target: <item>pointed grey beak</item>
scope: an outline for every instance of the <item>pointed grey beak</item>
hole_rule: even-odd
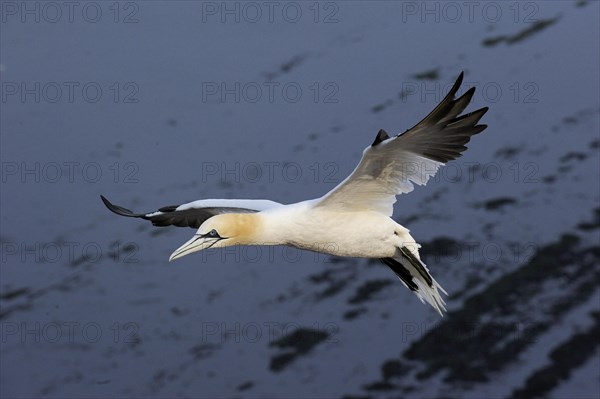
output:
[[[219,241],[219,238],[213,238],[205,237],[200,235],[196,235],[185,243],[171,254],[168,261],[172,261],[194,252],[209,248],[217,242]]]

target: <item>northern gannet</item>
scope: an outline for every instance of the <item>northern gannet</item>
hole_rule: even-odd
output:
[[[171,254],[170,261],[201,250],[239,245],[285,245],[345,257],[377,258],[392,269],[403,284],[417,295],[422,302],[426,301],[442,315],[445,303],[438,291],[448,294],[431,275],[419,255],[420,246],[410,234],[408,229],[397,223],[391,218],[397,195],[412,192],[414,184],[425,185],[443,164],[459,157],[472,136],[483,131],[488,126],[476,124],[487,111],[487,107],[466,114],[460,115],[469,103],[475,91],[474,86],[456,100],[455,96],[463,80],[462,72],[451,90],[434,110],[415,126],[391,138],[383,129],[378,132],[372,144],[365,149],[358,165],[348,177],[323,197],[287,205],[267,200],[244,200],[216,199],[200,200],[176,206],[166,206],[153,213],[138,214],[109,202],[105,197],[100,196],[108,209],[119,215],[150,220],[154,226],[175,226],[196,228],[197,232],[192,238]]]

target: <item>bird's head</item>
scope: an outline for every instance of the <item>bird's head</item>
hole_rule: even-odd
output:
[[[214,216],[206,220],[199,228],[196,234],[188,241],[171,254],[169,261],[175,260],[191,253],[211,248],[222,248],[235,245],[247,245],[258,243],[257,239],[257,235],[260,225],[260,218],[257,214],[247,213],[229,214],[223,214]]]

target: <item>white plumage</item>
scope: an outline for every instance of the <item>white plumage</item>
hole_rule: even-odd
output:
[[[365,149],[358,165],[349,177],[328,193],[317,199],[286,205],[267,200],[200,200],[181,205],[164,207],[155,212],[144,214],[135,214],[127,209],[114,205],[102,197],[108,208],[119,215],[147,219],[157,226],[177,225],[198,228],[196,235],[171,254],[170,261],[206,248],[220,248],[235,245],[284,245],[346,257],[378,258],[392,269],[404,285],[442,314],[445,307],[439,291],[446,293],[429,272],[419,255],[420,246],[403,226],[391,219],[397,195],[412,192],[415,184],[424,186],[443,164],[460,156],[472,136],[484,130],[487,126],[477,124],[488,107],[460,116],[474,94],[474,87],[456,100],[455,96],[463,78],[462,72],[450,92],[432,112],[414,127],[401,134],[391,137],[381,129],[373,144]]]

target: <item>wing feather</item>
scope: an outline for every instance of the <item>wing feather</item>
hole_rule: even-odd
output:
[[[158,211],[149,213],[135,213],[130,210],[120,206],[113,204],[103,196],[101,196],[102,200],[109,210],[121,216],[139,218],[151,221],[153,225],[162,227],[172,225],[180,227],[184,227],[199,228],[202,223],[215,215],[227,213],[251,213],[258,212],[282,205],[276,202],[265,200],[200,200],[185,204],[162,207]]]
[[[326,207],[349,211],[373,210],[391,216],[396,195],[412,192],[414,184],[425,185],[431,177],[435,175],[440,166],[461,156],[472,136],[485,130],[487,126],[477,124],[487,111],[486,107],[460,116],[474,96],[475,88],[470,89],[458,98],[455,98],[463,79],[462,72],[449,92],[441,102],[422,120],[412,128],[392,138],[387,137],[384,130],[380,130],[373,144],[365,149],[358,165],[349,177],[315,203],[315,207]]]

